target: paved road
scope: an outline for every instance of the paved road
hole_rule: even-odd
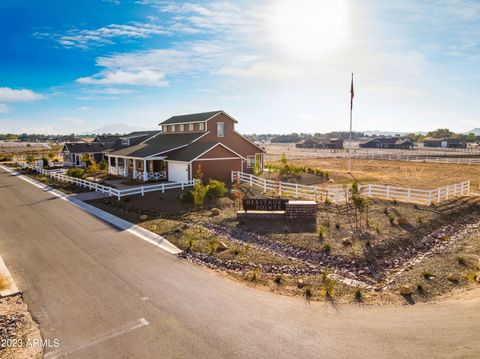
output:
[[[42,331],[44,338],[60,338],[61,348],[47,351],[47,358],[66,353],[69,358],[362,358],[472,358],[480,356],[480,300],[407,307],[373,307],[341,306],[335,309],[322,303],[307,303],[300,299],[279,296],[243,286],[225,279],[219,275],[182,261],[125,232],[121,232],[64,201],[38,189],[0,169],[0,250]]]

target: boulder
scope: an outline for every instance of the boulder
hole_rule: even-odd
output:
[[[211,215],[214,216],[218,216],[220,214],[220,210],[217,208],[212,208],[211,211]]]
[[[144,214],[143,214],[139,216],[139,219],[142,220],[147,220],[148,219],[148,215]]]
[[[297,282],[297,287],[299,288],[303,288],[305,285],[304,281],[302,280],[304,279],[298,279]]]
[[[410,285],[401,285],[400,288],[400,294],[406,296],[411,295],[413,291],[412,292],[412,287],[411,289]]]

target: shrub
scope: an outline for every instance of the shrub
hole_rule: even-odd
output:
[[[278,285],[281,285],[283,280],[283,279],[282,275],[276,275],[274,279],[274,283]]]
[[[206,194],[208,190],[208,186],[203,185],[203,184],[200,179],[195,182],[194,188],[191,192],[191,193],[193,197],[193,202],[196,207],[204,205],[205,201]]]
[[[48,154],[48,158],[51,160],[53,160],[55,156],[56,155],[52,152],[49,152]]]
[[[26,157],[26,161],[27,163],[31,163],[35,161],[35,159],[33,155],[27,155]]]
[[[235,256],[238,256],[241,252],[242,251],[238,248],[234,248],[233,247],[232,252]]]
[[[323,246],[323,251],[327,253],[327,254],[330,253],[331,249],[331,245],[327,243]]]
[[[423,284],[417,284],[417,291],[420,293],[424,293],[425,291],[422,285]]]
[[[434,275],[432,273],[428,271],[424,271],[422,274],[422,276],[425,278],[423,279],[430,280],[434,278]]]
[[[341,228],[340,222],[339,224],[338,221],[335,225],[335,229],[340,230]]]
[[[255,268],[257,269],[253,270],[250,276],[250,280],[253,282],[257,282],[261,277],[261,270],[259,268]]]
[[[101,160],[98,164],[99,169],[103,171],[106,171],[108,168],[108,162],[105,160]]]
[[[360,302],[363,300],[363,294],[360,288],[356,288],[354,292],[354,297],[355,301]]]
[[[211,238],[208,243],[210,251],[210,255],[213,255],[217,249],[218,247],[219,242],[217,238]]]
[[[317,233],[320,240],[322,240],[326,238],[327,234],[327,229],[323,225],[319,225]]]
[[[224,197],[228,190],[227,189],[224,182],[219,181],[210,179],[207,187],[206,198],[210,200],[214,200],[218,198]]]
[[[44,157],[42,158],[43,166],[44,167],[48,167],[49,163],[49,162],[48,158]]]
[[[467,266],[467,262],[466,262],[465,258],[461,257],[462,256],[457,256],[456,259],[459,265],[463,266]]]
[[[323,293],[327,298],[331,298],[335,295],[334,294],[335,281],[330,278],[327,271],[323,272],[322,273],[322,281]]]
[[[394,226],[395,224],[395,216],[391,214],[388,214],[388,219],[391,225]]]
[[[194,198],[192,192],[193,191],[184,191],[180,196],[181,202],[184,203],[193,203]]]
[[[194,244],[196,240],[196,237],[191,234],[189,236],[188,234],[187,241],[187,251],[190,251],[193,247]],[[216,251],[216,248],[215,249]]]
[[[309,299],[312,297],[312,290],[310,288],[306,288],[305,291],[305,296],[308,300]]]
[[[83,171],[81,168],[71,168],[67,170],[67,176],[78,178],[81,178],[84,172]]]

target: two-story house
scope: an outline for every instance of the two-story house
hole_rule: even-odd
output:
[[[212,178],[226,181],[230,179],[231,171],[251,172],[256,168],[263,170],[264,150],[249,141],[235,130],[236,120],[222,111],[211,112],[174,116],[160,123],[161,131],[138,144],[124,147],[105,154],[109,159],[110,173],[147,181],[153,179],[166,179],[170,181],[186,181],[194,178],[200,168],[205,180]]]

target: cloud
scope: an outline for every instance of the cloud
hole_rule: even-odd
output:
[[[119,70],[115,71],[105,71],[93,76],[80,78],[75,81],[82,84],[105,85],[124,85],[145,86],[162,87],[168,85],[168,81],[165,80],[165,76],[163,73],[152,70],[128,71]]]
[[[136,91],[131,89],[117,88],[102,88],[98,89],[84,89],[84,92],[91,93],[101,94],[114,95],[121,95],[132,94],[136,92]]]
[[[45,98],[45,96],[30,90],[26,89],[14,89],[7,87],[0,87],[0,101],[7,102],[24,102],[40,100]]]
[[[0,102],[0,113],[8,113],[9,111],[9,107],[5,104],[1,104]]]
[[[133,38],[144,39],[156,35],[167,35],[171,33],[162,26],[150,23],[132,22],[128,24],[112,24],[95,29],[72,29],[63,34],[53,34],[45,32],[35,32],[33,35],[38,38],[45,39],[52,39],[64,47],[69,48],[76,48],[87,49],[92,46],[96,47],[114,43],[114,38],[125,38],[129,39]]]
[[[90,111],[91,109],[90,107],[86,106],[82,106],[75,109],[78,111],[82,111],[80,112],[86,111]]]

